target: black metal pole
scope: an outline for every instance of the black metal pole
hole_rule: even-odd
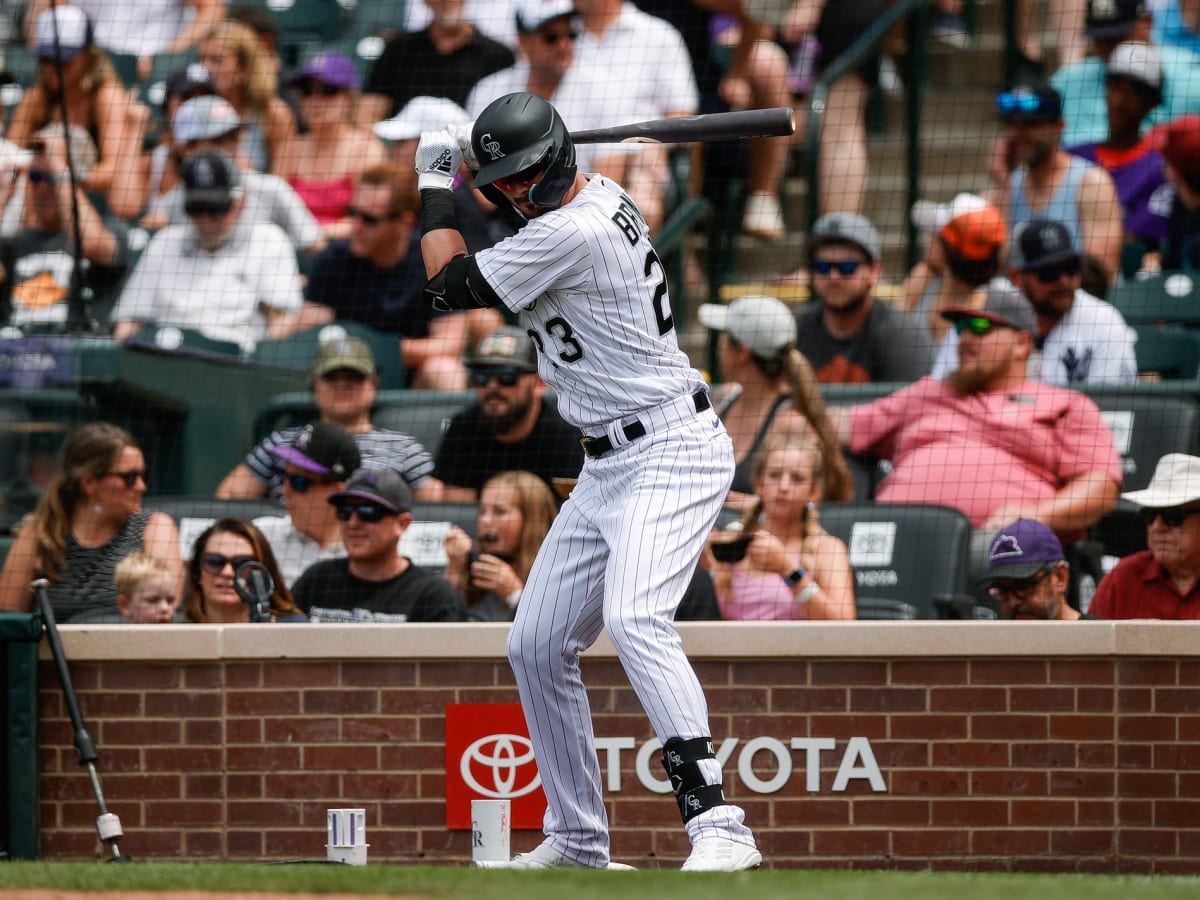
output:
[[[100,814],[97,819],[97,830],[101,840],[109,846],[112,862],[125,862],[131,858],[120,853],[118,841],[124,836],[118,816],[108,811],[95,765],[98,755],[93,741],[86,729],[76,696],[47,590],[51,583],[45,578],[38,578],[31,583],[45,627],[47,638],[58,673],[63,694],[74,731],[75,747],[80,763],[87,768],[93,792],[98,805]]]

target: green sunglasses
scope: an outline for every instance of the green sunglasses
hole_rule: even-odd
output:
[[[1002,327],[991,320],[980,316],[968,316],[955,320],[954,325],[957,334],[960,335],[969,330],[974,336],[981,337],[985,336],[995,328]]]

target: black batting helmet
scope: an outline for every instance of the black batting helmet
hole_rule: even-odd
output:
[[[553,208],[559,205],[576,177],[577,169],[574,145],[560,116],[547,101],[531,93],[519,92],[500,97],[485,108],[475,121],[472,133],[472,147],[481,167],[475,176],[475,184],[494,203],[504,203],[507,199],[492,183],[528,170],[542,171],[540,178],[529,187],[529,202],[543,208]]]

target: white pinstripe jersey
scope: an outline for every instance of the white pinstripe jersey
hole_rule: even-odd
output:
[[[600,426],[700,389],[705,382],[679,347],[669,300],[664,268],[652,246],[648,229],[638,209],[616,182],[593,174],[588,185],[566,205],[531,220],[516,234],[474,256],[482,275],[508,308],[516,313],[539,349],[539,371],[544,380],[558,392],[558,410],[569,423],[594,434]]]

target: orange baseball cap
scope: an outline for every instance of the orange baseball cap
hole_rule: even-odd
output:
[[[998,208],[980,196],[968,193],[960,193],[949,204],[936,204],[920,200],[913,206],[912,215],[914,224],[929,231],[936,231],[954,253],[971,260],[986,260],[996,249],[1004,244],[1007,238],[1007,228],[1003,217]]]

